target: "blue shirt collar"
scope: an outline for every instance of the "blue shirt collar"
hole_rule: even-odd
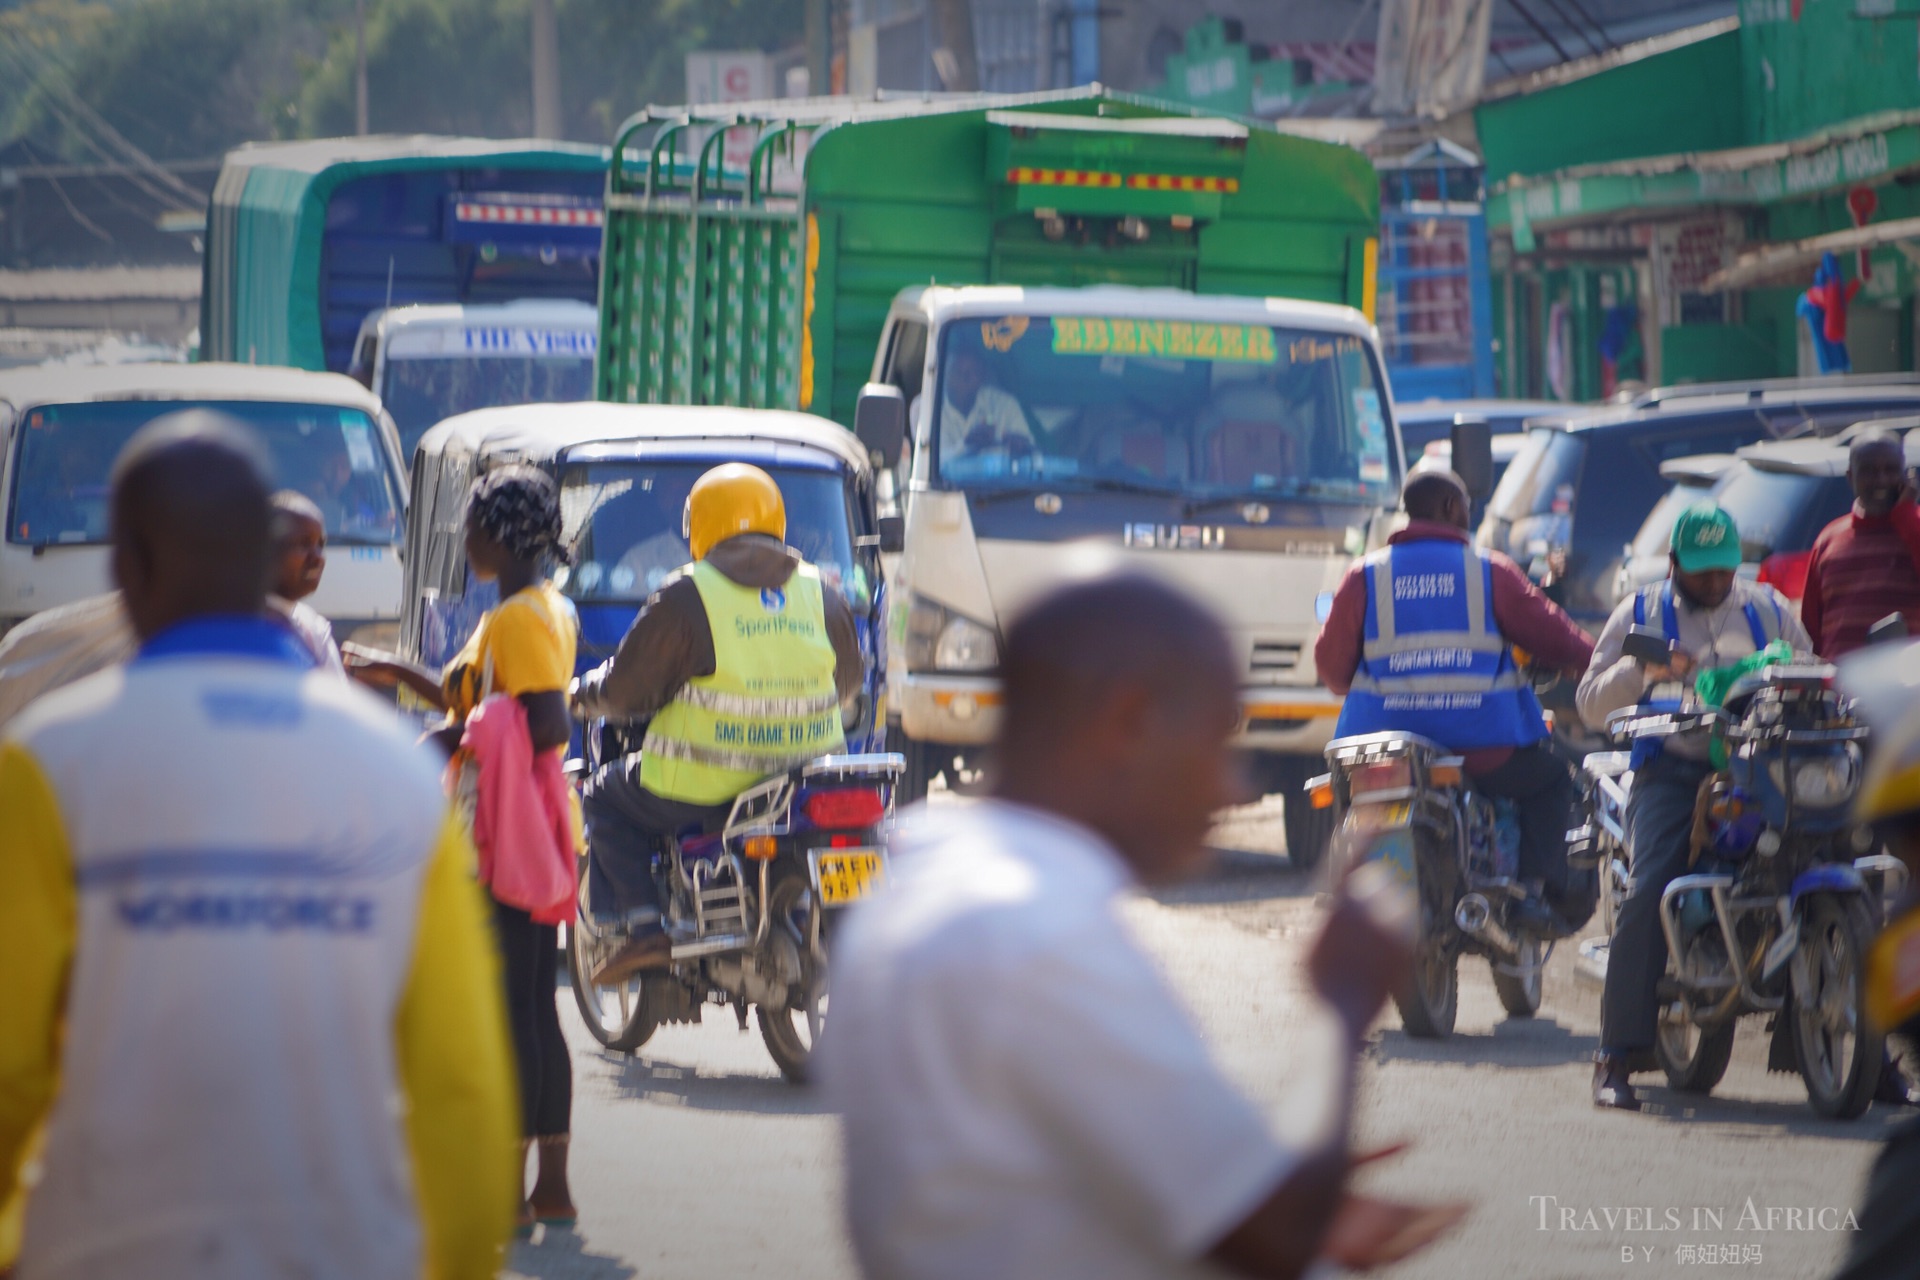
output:
[[[260,658],[308,668],[314,665],[313,657],[286,626],[264,617],[240,615],[208,615],[179,622],[142,643],[136,660],[186,656],[219,656]]]

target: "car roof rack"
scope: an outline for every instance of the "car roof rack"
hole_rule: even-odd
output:
[[[1619,408],[1654,407],[1675,401],[1713,396],[1744,395],[1751,401],[1761,401],[1771,392],[1822,390],[1842,391],[1880,386],[1920,386],[1920,373],[1893,372],[1889,373],[1745,380],[1682,384],[1652,388],[1640,393]]]

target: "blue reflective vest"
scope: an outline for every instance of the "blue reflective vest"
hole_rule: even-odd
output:
[[[1368,556],[1364,563],[1367,603],[1362,659],[1335,729],[1337,737],[1392,730],[1415,733],[1457,751],[1532,744],[1549,736],[1536,694],[1517,669],[1494,617],[1492,563],[1482,551],[1449,540],[1429,539],[1397,544]]]

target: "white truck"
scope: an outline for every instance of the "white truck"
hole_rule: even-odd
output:
[[[381,398],[399,429],[403,459],[410,461],[421,436],[440,420],[475,409],[516,404],[583,401],[594,399],[594,361],[598,340],[598,311],[592,304],[571,300],[526,299],[494,304],[407,305],[374,311],[361,323],[348,372]]]
[[[910,790],[923,790],[935,776],[963,783],[992,737],[1001,697],[996,671],[1002,627],[1025,603],[1079,571],[1105,564],[1161,575],[1206,601],[1227,624],[1243,673],[1241,744],[1264,791],[1284,793],[1287,843],[1299,865],[1319,858],[1331,825],[1301,797],[1301,784],[1319,771],[1340,703],[1316,679],[1311,646],[1341,575],[1382,534],[1405,468],[1375,331],[1360,311],[1343,306],[1123,286],[913,288],[896,296],[855,420],[863,444],[894,469],[898,515],[883,522],[883,548],[896,555],[890,579],[887,715],[894,748],[906,754]]]

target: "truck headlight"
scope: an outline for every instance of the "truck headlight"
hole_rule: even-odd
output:
[[[998,638],[993,628],[951,610],[935,602],[916,596],[909,603],[906,631],[906,655],[909,671],[989,673],[998,665]]]
[[[1814,808],[1833,808],[1850,800],[1858,787],[1860,779],[1860,756],[1857,748],[1849,743],[1844,751],[1811,759],[1792,761],[1790,788],[1788,784],[1786,762],[1776,760],[1769,763],[1769,773],[1774,785],[1798,804]]]

